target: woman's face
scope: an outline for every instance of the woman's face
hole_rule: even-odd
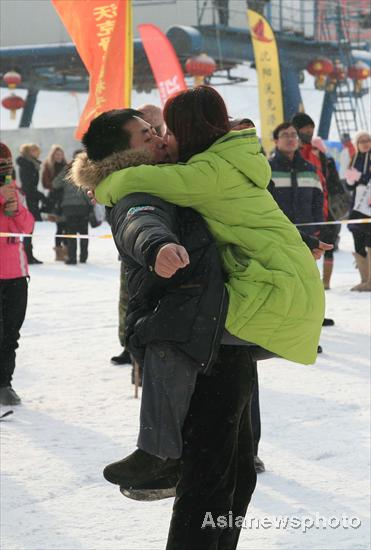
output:
[[[357,144],[359,152],[362,153],[367,153],[371,148],[371,137],[369,134],[365,134],[360,137]]]
[[[38,159],[40,155],[40,149],[37,147],[31,147],[30,152],[31,156],[35,158],[36,159]]]
[[[62,162],[63,158],[64,160],[64,155],[62,150],[58,149],[57,148],[53,155],[54,157],[54,161],[58,163]]]
[[[164,138],[164,142],[165,142],[168,154],[171,162],[175,163],[178,161],[179,155],[178,143],[173,133],[167,128]]]

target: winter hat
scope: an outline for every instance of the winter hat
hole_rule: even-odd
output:
[[[11,175],[13,170],[13,166],[12,155],[10,150],[4,143],[0,143],[0,175]]]
[[[230,127],[232,131],[235,127],[236,127],[244,124],[249,125],[252,127],[255,127],[255,125],[253,121],[251,119],[247,118],[234,118],[230,117],[229,122],[230,120]]]
[[[313,147],[314,147],[324,154],[326,154],[327,148],[325,143],[324,142],[321,137],[317,136],[318,137],[313,138],[311,143]]]
[[[315,124],[313,120],[310,116],[305,113],[297,113],[292,117],[291,121],[294,126],[297,130],[299,130],[305,126],[310,125],[314,127],[315,127]]]

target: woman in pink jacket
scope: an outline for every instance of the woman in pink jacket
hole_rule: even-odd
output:
[[[16,350],[18,346],[19,333],[25,317],[27,303],[28,283],[28,264],[23,245],[19,237],[0,237],[0,404],[7,405],[17,405],[22,401],[12,387],[11,383],[15,365]],[[23,204],[20,193],[12,176],[14,170],[10,149],[4,144],[0,142],[0,233],[31,233],[34,225],[34,219],[32,215]]]

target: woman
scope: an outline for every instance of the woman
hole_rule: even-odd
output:
[[[349,169],[346,173],[346,177],[349,188],[353,190],[353,206],[350,214],[349,219],[371,218],[371,137],[369,133],[365,132],[359,132],[355,137],[356,154],[352,158]],[[361,276],[361,283],[355,286],[350,290],[357,291],[371,291],[371,226],[368,222],[364,224],[352,224],[348,226],[353,235],[355,251],[354,255],[359,272]]]
[[[42,221],[39,205],[40,201],[45,198],[43,194],[38,191],[39,175],[41,162],[39,158],[41,151],[40,147],[36,144],[30,143],[32,144],[23,144],[20,148],[20,155],[16,161],[19,167],[19,174],[22,190],[25,194],[27,207],[33,216],[35,221]],[[32,237],[24,238],[24,246],[29,264],[42,264],[42,262],[34,257],[33,252]]]
[[[121,170],[110,175],[98,185],[95,192],[98,201],[111,206],[123,197],[134,192],[147,192],[179,205],[192,207],[204,217],[218,245],[228,279],[226,284],[230,302],[225,328],[234,336],[256,344],[287,359],[304,364],[313,363],[316,358],[318,341],[323,320],[324,294],[317,268],[309,251],[295,228],[284,215],[266,189],[270,181],[271,171],[267,160],[261,153],[255,129],[230,132],[227,110],[221,96],[212,88],[201,86],[194,89],[179,93],[168,100],[164,110],[169,154],[173,161],[179,155],[181,165],[143,166]]]
[[[28,284],[27,280],[28,274],[27,258],[21,241],[18,237],[0,238],[0,374],[0,405],[18,405],[22,401],[12,387],[12,378],[15,367],[16,350],[18,346],[19,332],[25,317],[27,302]],[[0,232],[17,233],[31,233],[34,225],[34,219],[30,212],[23,206],[20,194],[12,177],[13,165],[10,151],[5,144],[0,143]]]
[[[63,197],[63,190],[59,190],[53,189],[53,181],[60,173],[66,167],[67,163],[63,149],[58,145],[52,145],[47,158],[43,163],[42,172],[42,186],[50,192],[48,197],[52,211],[57,216],[57,220],[61,215],[61,201]],[[65,261],[67,254],[67,249],[61,237],[55,237],[55,245],[56,261]],[[61,236],[65,231],[65,223],[62,221],[57,221],[56,225],[56,234]]]

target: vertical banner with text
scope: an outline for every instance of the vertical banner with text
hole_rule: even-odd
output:
[[[75,133],[76,138],[80,139],[87,129],[91,120],[103,112],[112,109],[130,107],[133,71],[132,0],[51,0],[69,34],[90,76],[89,96]]]
[[[175,51],[172,45],[164,33],[154,25],[150,24],[144,24],[138,26],[144,49],[152,70],[159,92],[162,104],[164,104],[169,97],[176,92],[187,89],[182,68]]]
[[[261,133],[262,145],[267,153],[273,149],[272,134],[274,128],[284,120],[283,99],[279,58],[277,46],[273,30],[264,17],[260,14],[252,10],[248,10],[248,20],[253,48],[258,79],[259,100],[259,104],[261,123]]]

